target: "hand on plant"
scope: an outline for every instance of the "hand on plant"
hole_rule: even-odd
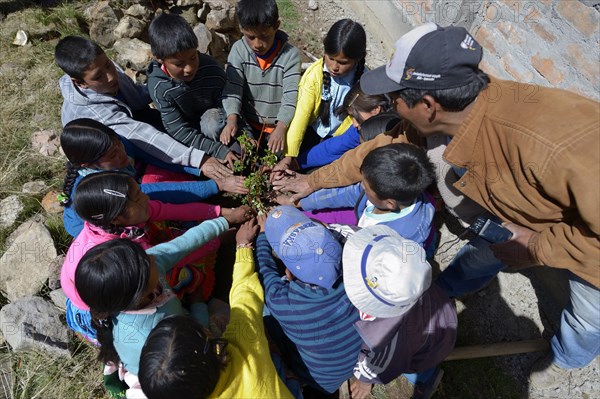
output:
[[[229,168],[233,170],[235,160],[239,160],[239,156],[235,153],[231,151],[229,151],[226,155],[224,159],[222,161],[223,164],[227,164]]]
[[[273,132],[269,135],[268,140],[267,147],[273,152],[277,154],[283,151],[285,143],[285,137],[287,128],[283,122],[278,122],[276,127]]]
[[[213,179],[222,179],[233,174],[233,171],[225,166],[218,160],[216,158],[210,157],[205,156],[202,163],[200,167],[201,172],[207,177]]]
[[[252,218],[241,225],[236,235],[236,241],[237,245],[246,245],[251,244],[254,240],[259,231],[259,227],[256,223],[256,219]]]
[[[222,208],[221,214],[228,222],[231,225],[241,224],[253,218],[255,214],[253,210],[248,206],[239,206],[241,207],[234,208],[229,211],[224,213]]]
[[[227,124],[223,129],[220,136],[220,140],[223,145],[228,145],[237,132],[237,114],[232,114],[227,117]]]
[[[284,157],[272,168],[270,178],[271,182],[278,180],[290,175],[285,171],[293,169],[298,169],[298,165],[294,157]]]
[[[351,383],[350,391],[351,389],[351,397],[354,399],[364,399],[370,396],[370,393],[372,388],[372,384],[356,380]]]
[[[289,199],[294,203],[295,203],[315,191],[308,183],[308,176],[303,174],[297,173],[289,169],[284,172],[289,175],[273,182],[273,186],[274,190],[282,192],[291,192],[296,193]]]
[[[257,216],[257,220],[260,228],[260,232],[264,232],[265,230],[265,225],[267,217],[267,215],[263,214]]]
[[[238,194],[244,194],[248,193],[248,189],[244,185],[245,178],[242,176],[229,176],[222,179],[214,179],[217,185],[220,192],[221,191],[228,192]]]

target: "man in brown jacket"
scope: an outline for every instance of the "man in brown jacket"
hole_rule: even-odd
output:
[[[478,236],[463,247],[437,281],[450,296],[459,296],[480,289],[504,267],[516,270],[536,265],[550,266],[569,270],[570,301],[562,313],[560,328],[552,339],[551,365],[544,359],[534,367],[530,382],[538,388],[556,387],[563,381],[568,369],[585,366],[600,354],[600,192],[598,184],[600,173],[600,107],[598,103],[566,91],[491,79],[477,67],[483,53],[481,47],[463,28],[451,27],[443,28],[429,22],[416,28],[399,39],[389,64],[364,74],[361,80],[361,89],[368,94],[389,93],[394,100],[397,112],[425,137],[441,133],[447,136],[448,144],[444,157],[461,177],[455,185],[458,190],[487,210],[489,216],[501,219],[513,235],[507,242],[491,244]],[[317,188],[348,184],[358,180],[361,158],[372,149],[388,143],[407,140],[406,135],[396,133],[366,143],[308,177],[298,176],[293,183],[300,193],[294,199]]]

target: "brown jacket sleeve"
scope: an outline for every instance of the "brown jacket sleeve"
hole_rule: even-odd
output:
[[[565,146],[556,150],[556,154],[540,176],[544,193],[554,201],[565,205],[566,213],[564,218],[570,221],[556,223],[541,231],[530,247],[531,256],[541,264],[568,269],[600,289],[600,191],[597,185],[597,178],[600,174],[600,163],[597,151],[600,145],[597,125],[593,129],[589,129],[587,133],[573,132],[572,146]]]
[[[345,153],[342,157],[328,165],[319,168],[308,176],[308,184],[315,190],[323,188],[329,188],[345,186],[361,181],[360,167],[365,156],[372,150],[393,143],[405,143],[410,142],[416,144],[421,144],[421,141],[417,138],[416,133],[406,122],[401,122],[391,130],[382,134],[367,142],[361,144],[356,148]]]

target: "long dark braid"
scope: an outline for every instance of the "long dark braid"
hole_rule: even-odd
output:
[[[115,365],[119,363],[120,358],[114,345],[113,326],[113,317],[106,313],[98,313],[91,310],[92,324],[96,331],[96,337],[100,346],[97,359],[103,363],[113,362]]]
[[[330,122],[330,106],[332,98],[331,97],[330,87],[331,85],[331,77],[329,72],[323,70],[323,84],[321,98],[321,102],[319,112],[319,117],[324,125],[328,126]]]
[[[62,193],[59,196],[59,202],[62,207],[70,206],[72,202],[71,195],[72,190],[76,180],[78,176],[78,173],[82,166],[77,166],[67,161],[65,165],[65,169],[66,169]]]
[[[357,66],[356,72],[355,74],[354,83],[359,82],[361,77],[364,72],[365,66],[365,58],[363,57],[362,59],[358,61]]]

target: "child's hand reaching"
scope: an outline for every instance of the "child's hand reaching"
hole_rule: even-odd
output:
[[[223,145],[228,145],[237,132],[237,114],[232,114],[227,117],[227,124],[223,129],[220,136],[220,140]]]
[[[265,232],[265,225],[267,217],[266,215],[259,215],[258,214],[257,219],[260,229],[260,233]]]
[[[284,150],[285,134],[287,129],[286,125],[282,122],[278,122],[276,127],[273,132],[269,135],[268,140],[267,147],[273,152],[277,154]]]
[[[248,221],[241,225],[236,235],[236,244],[239,246],[247,246],[251,245],[259,231],[259,227],[256,223],[256,219],[252,217],[252,219]]]
[[[254,211],[250,207],[246,206],[242,206],[230,209],[226,208],[221,208],[221,215],[227,220],[230,225],[234,225],[241,224],[249,220],[254,217]]]
[[[223,191],[238,194],[248,194],[248,189],[244,185],[245,177],[241,176],[230,176],[220,179],[214,179],[218,187],[219,191]]]
[[[229,168],[233,170],[234,161],[239,160],[239,156],[235,153],[231,151],[229,151],[222,162],[225,164],[227,164]]]

